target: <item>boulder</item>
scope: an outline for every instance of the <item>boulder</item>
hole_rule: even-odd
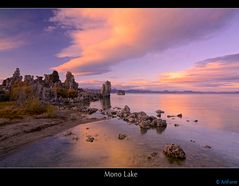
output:
[[[151,124],[152,127],[166,127],[167,125],[167,124],[166,120],[158,119],[154,119]]]
[[[166,156],[170,158],[181,159],[186,159],[186,155],[182,148],[178,145],[174,144],[168,144],[170,145],[166,145],[163,150],[163,152]]]
[[[128,113],[130,113],[130,108],[126,105],[125,105],[121,112]]]

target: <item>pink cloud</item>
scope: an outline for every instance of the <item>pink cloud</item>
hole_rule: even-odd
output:
[[[166,84],[171,87],[177,86],[181,87],[185,89],[190,89],[215,90],[237,90],[239,83],[239,54],[235,54],[233,55],[229,55],[205,60],[201,62],[196,63],[192,68],[184,70],[184,71],[164,73],[160,75],[160,80],[158,81],[162,84]]]
[[[0,52],[1,52],[17,48],[21,47],[24,43],[25,42],[16,37],[9,38],[5,37],[1,37],[3,38],[0,38]]]
[[[63,64],[52,68],[61,71],[72,71],[80,76],[85,75],[94,75],[109,72],[112,65],[123,61],[129,59],[137,58],[156,51],[160,52],[169,48],[188,43],[194,40],[207,38],[213,33],[226,24],[230,18],[234,15],[235,10],[231,9],[143,9],[133,9],[60,9],[55,12],[55,16],[51,18],[51,21],[66,29],[71,41],[71,45],[57,54],[60,58],[69,57],[70,59]]]
[[[130,79],[127,81],[123,81],[119,79],[112,79],[111,82],[113,88],[120,89],[136,89],[159,90],[184,90],[207,91],[238,91],[239,87],[239,54],[234,54],[205,60],[197,63],[190,68],[182,71],[174,72],[169,72],[160,74],[158,79],[154,81],[147,80],[141,79]],[[79,81],[79,85],[83,87],[98,88],[102,85],[103,81],[94,79]]]

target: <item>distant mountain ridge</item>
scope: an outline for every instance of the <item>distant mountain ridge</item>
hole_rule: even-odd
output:
[[[232,92],[218,91],[219,92],[215,91],[185,91],[187,90],[183,91],[173,91],[165,90],[159,91],[147,90],[133,89],[129,89],[127,90],[123,90],[127,93],[156,93],[161,94],[159,93],[168,94],[166,93],[171,94],[206,94],[210,93],[215,94],[239,94],[239,91],[230,91]],[[122,89],[113,89],[112,88],[111,93],[116,93],[120,90]]]

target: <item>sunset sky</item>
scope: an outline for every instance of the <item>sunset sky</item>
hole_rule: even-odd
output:
[[[0,82],[5,78],[11,76],[16,67],[20,68],[22,75],[30,74],[35,75],[42,75],[50,72],[54,69],[60,73],[61,80],[65,80],[65,73],[69,71],[73,72],[80,87],[87,88],[99,88],[103,82],[107,80],[111,81],[113,88],[128,89],[173,90],[225,91],[239,91],[239,9],[121,9],[84,9],[0,9]]]

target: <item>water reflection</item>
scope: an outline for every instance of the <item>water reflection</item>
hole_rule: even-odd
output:
[[[157,127],[149,129],[143,128],[140,127],[140,132],[143,136],[144,135],[146,134],[148,130],[156,130],[157,134],[162,134],[165,130],[167,127]]]
[[[113,107],[124,107],[124,105],[128,105],[132,112],[136,112],[143,111],[150,115],[156,115],[155,110],[161,109],[165,111],[165,114],[162,114],[162,118],[168,120],[167,115],[176,115],[182,113],[184,117],[180,118],[176,117],[175,120],[171,119],[170,120],[174,125],[174,121],[180,124],[187,124],[185,125],[196,124],[204,127],[211,128],[215,128],[226,129],[230,131],[239,131],[238,123],[239,117],[238,113],[239,107],[239,95],[215,94],[128,94],[123,97],[118,96],[113,94],[111,97],[111,103]],[[199,123],[190,122],[198,119]],[[185,121],[189,119],[189,122]]]
[[[148,129],[140,127],[140,132],[142,135],[146,134]]]
[[[100,100],[101,106],[103,110],[106,110],[111,108],[111,102],[110,98],[106,98],[108,97],[104,98]]]
[[[167,127],[168,126],[164,127],[156,127],[156,131],[158,134],[162,134],[165,130]]]

